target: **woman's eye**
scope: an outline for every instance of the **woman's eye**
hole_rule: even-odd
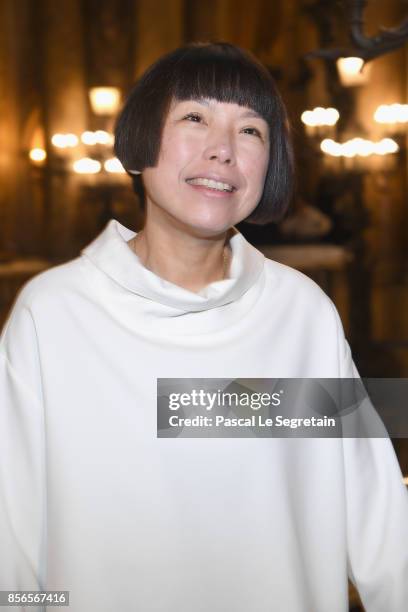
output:
[[[255,128],[249,127],[248,128],[244,128],[242,131],[245,133],[259,137],[261,137],[261,134],[259,130]]]
[[[183,118],[185,119],[194,122],[200,122],[202,119],[200,115],[195,113],[189,113]]]

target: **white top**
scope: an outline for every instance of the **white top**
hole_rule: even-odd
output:
[[[70,590],[70,612],[347,612],[347,572],[355,582],[368,612],[406,612],[408,603],[408,499],[390,439],[272,439],[156,438],[156,377],[199,378],[358,377],[335,305],[313,281],[293,268],[268,260],[238,232],[231,238],[232,260],[229,279],[211,283],[197,294],[176,286],[146,269],[126,242],[136,234],[112,219],[101,234],[75,259],[41,273],[29,281],[20,292],[2,335],[0,347],[0,590]]]

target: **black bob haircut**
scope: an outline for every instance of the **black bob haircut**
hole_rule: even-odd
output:
[[[266,176],[263,194],[257,207],[244,221],[260,225],[281,220],[288,207],[293,190],[294,174],[293,154],[286,111],[273,79],[267,69],[247,51],[228,43],[193,43],[177,49],[163,56],[147,69],[132,89],[122,110],[117,119],[115,130],[115,154],[126,170],[142,170],[147,167],[153,167],[157,164],[161,143],[162,129],[172,101],[179,101],[208,98],[227,103],[235,103],[252,109],[265,119],[269,127],[270,145],[269,165]],[[145,196],[141,175],[131,175],[134,189],[144,208]]]

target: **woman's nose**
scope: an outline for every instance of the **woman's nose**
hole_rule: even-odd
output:
[[[212,136],[210,141],[208,141],[204,152],[205,159],[210,160],[217,161],[223,164],[233,165],[235,162],[235,156],[233,143],[230,134],[218,132]]]

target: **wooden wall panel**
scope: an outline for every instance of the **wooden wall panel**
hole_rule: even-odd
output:
[[[138,0],[136,4],[135,27],[135,48],[136,60],[135,79],[153,62],[161,55],[175,48],[184,42],[184,2],[181,0],[173,0],[170,2],[167,0]]]

